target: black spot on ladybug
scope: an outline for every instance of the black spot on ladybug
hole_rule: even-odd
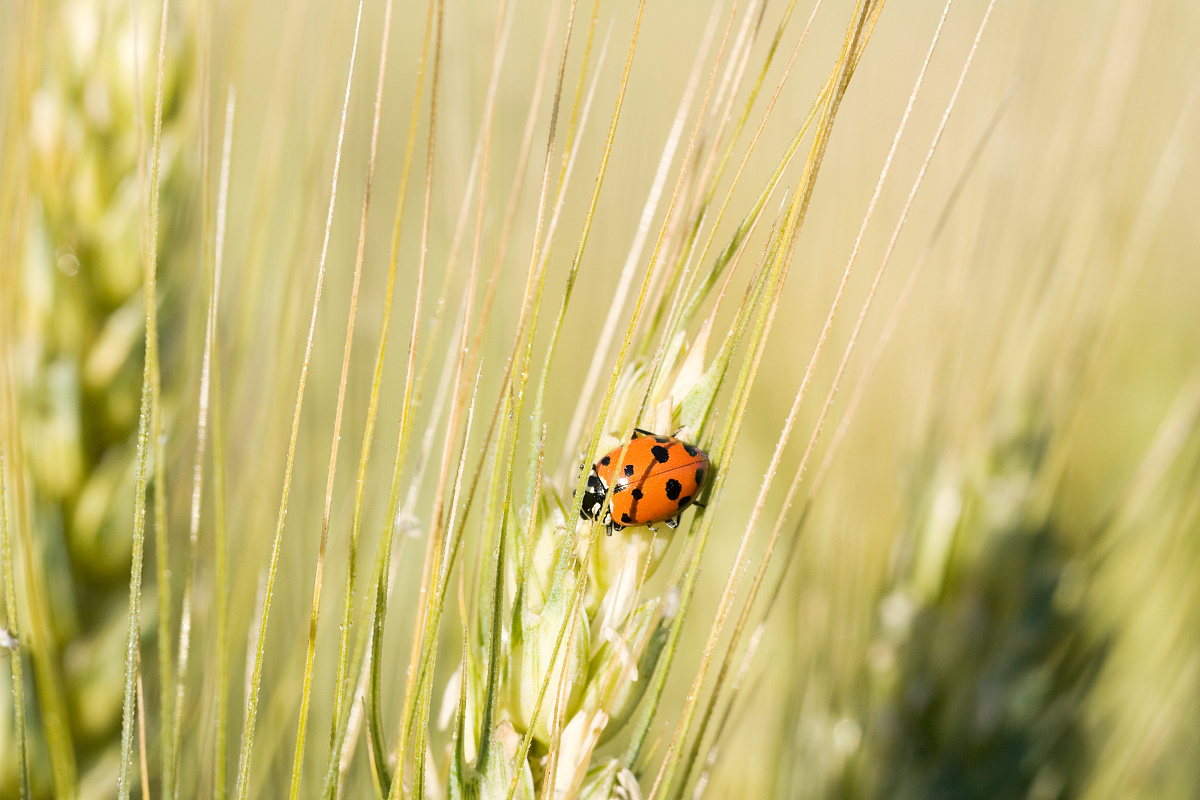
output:
[[[626,524],[631,522],[630,516],[626,513],[622,513],[621,518],[621,522]]]
[[[667,448],[657,445],[651,448],[651,453],[658,463],[666,463],[670,457]]]
[[[698,487],[703,483],[704,475],[704,468],[697,468],[695,475],[695,481]]]
[[[635,468],[633,464],[626,464],[623,471],[626,476],[633,476],[634,472],[635,472]]]
[[[668,479],[665,486],[666,493],[668,498],[673,501],[677,500],[680,496],[682,489],[680,482],[674,479]]]
[[[684,444],[684,449],[689,457],[695,457],[699,451],[697,448],[689,444]]]
[[[610,457],[606,455],[601,459],[599,463],[603,466],[608,466],[611,462]]]
[[[635,488],[631,494],[634,500],[641,500],[643,497],[643,492],[639,489]]]
[[[685,496],[679,500],[677,508],[680,510],[684,509],[692,500],[691,496]]]
[[[655,436],[655,441],[660,444],[664,444],[670,441],[669,437],[659,436]]]

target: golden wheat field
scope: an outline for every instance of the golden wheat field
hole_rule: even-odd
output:
[[[13,0],[0,5],[0,682],[0,798],[427,798],[1051,800],[1200,797],[1200,140],[1200,6],[1188,0],[716,0],[362,0],[224,3]]]

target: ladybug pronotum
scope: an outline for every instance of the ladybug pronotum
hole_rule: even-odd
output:
[[[678,527],[682,511],[694,503],[710,471],[708,455],[692,445],[677,438],[657,435],[638,429],[630,442],[614,449],[595,463],[588,478],[580,513],[581,519],[598,520],[606,526],[608,535],[627,527],[649,526],[662,521],[672,528]],[[606,507],[605,500],[611,485],[612,493]],[[619,461],[621,465],[620,475],[616,474]]]

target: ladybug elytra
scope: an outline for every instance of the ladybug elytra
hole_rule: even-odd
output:
[[[710,471],[710,464],[707,454],[694,446],[679,439],[636,429],[634,437],[628,444],[617,447],[595,463],[588,478],[580,514],[582,519],[599,520],[606,526],[608,535],[627,527],[648,526],[662,521],[672,528],[678,527],[681,512],[694,503]],[[605,508],[605,499],[611,485],[612,493]],[[620,475],[616,474],[619,461],[621,465]]]

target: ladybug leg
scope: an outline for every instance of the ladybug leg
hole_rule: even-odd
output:
[[[702,509],[706,508],[707,504],[693,501],[689,505],[692,507],[697,507]]]
[[[639,428],[635,428],[634,431],[635,434],[639,434],[643,436],[657,436],[653,433],[644,429]]]
[[[680,523],[681,515],[677,515],[674,517],[666,520],[665,522],[668,527],[672,529],[678,528]]]

